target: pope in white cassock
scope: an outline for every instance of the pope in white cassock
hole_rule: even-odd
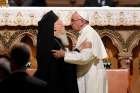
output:
[[[65,51],[59,50],[61,51],[55,50],[54,51],[54,56],[59,57],[64,57],[65,62],[72,64],[77,64],[77,71],[78,79],[79,93],[108,93],[108,88],[105,69],[103,65],[103,59],[107,57],[107,54],[104,46],[100,37],[96,31],[89,25],[88,20],[88,15],[86,12],[82,11],[78,11],[74,12],[71,18],[71,25],[73,29],[79,33],[78,39],[75,47],[73,51]]]

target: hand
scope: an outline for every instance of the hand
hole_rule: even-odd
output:
[[[63,50],[52,50],[52,53],[55,58],[63,58],[65,54],[65,51]]]
[[[89,41],[85,40],[85,41],[81,43],[80,48],[80,52],[82,49],[91,48],[92,48],[92,43]]]

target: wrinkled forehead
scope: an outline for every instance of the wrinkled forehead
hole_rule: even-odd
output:
[[[63,25],[63,24],[62,20],[58,19],[55,23],[55,25]]]

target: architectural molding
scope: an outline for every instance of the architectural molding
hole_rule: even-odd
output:
[[[125,42],[121,35],[119,35],[121,34],[116,31],[114,31],[106,29],[104,30],[100,30],[96,31],[100,34],[101,38],[103,38],[105,36],[109,37],[111,40],[113,44],[118,50],[119,52],[123,52],[121,51],[125,49]]]
[[[133,35],[130,35],[126,42],[126,46],[128,47],[128,52],[131,53],[132,53],[133,49],[137,46],[140,40],[140,31],[136,31],[131,34]]]

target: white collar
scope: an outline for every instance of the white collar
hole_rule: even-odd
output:
[[[89,25],[87,25],[79,31],[79,33],[80,35],[86,31],[85,29],[89,28]]]

